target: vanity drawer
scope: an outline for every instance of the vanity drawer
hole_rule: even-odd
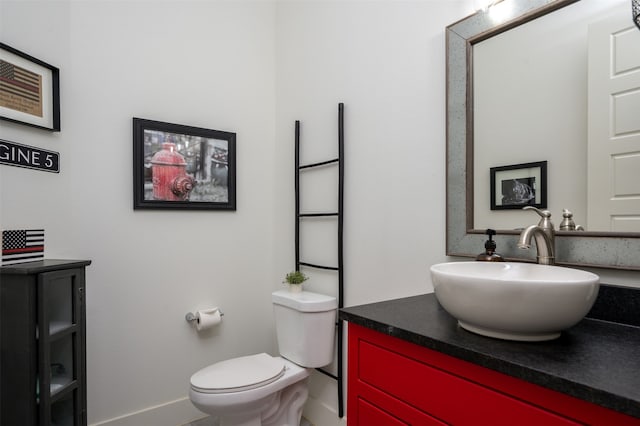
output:
[[[366,425],[404,426],[408,426],[409,424],[388,413],[382,409],[374,405],[363,399],[359,398],[358,402],[359,424]]]
[[[348,419],[348,426],[396,426],[405,425],[428,426],[448,426],[444,423],[422,410],[410,405],[379,389],[364,384],[360,388],[360,392],[353,406],[349,404]],[[354,405],[357,410],[351,410]]]
[[[457,424],[526,425],[576,425],[580,424],[569,419],[461,377],[420,360],[413,359],[390,349],[360,339],[358,346],[359,358],[358,378],[362,383],[382,391],[447,423]]]

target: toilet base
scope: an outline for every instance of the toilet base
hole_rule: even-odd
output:
[[[272,400],[266,403],[271,406],[263,412],[246,412],[235,416],[224,415],[220,416],[220,426],[299,426],[302,415],[302,409],[308,397],[308,388],[307,379],[291,385],[274,395]]]
[[[274,404],[278,404],[278,394],[276,393],[255,404],[248,406],[243,410],[234,410],[233,415],[227,412],[219,414],[220,426],[262,426],[263,424],[261,419],[263,410],[268,409],[267,407],[273,406]]]
[[[305,379],[280,391],[280,403],[274,406],[272,412],[267,412],[263,413],[261,426],[299,426],[302,415],[303,407],[308,397],[308,379]]]

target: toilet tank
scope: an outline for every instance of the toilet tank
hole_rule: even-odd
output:
[[[279,352],[285,358],[301,366],[313,368],[320,367],[330,364],[334,358],[334,346],[335,338],[337,299],[333,297],[305,291],[294,293],[287,290],[279,290],[272,294]]]

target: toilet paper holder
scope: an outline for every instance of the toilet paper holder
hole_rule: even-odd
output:
[[[185,320],[190,323],[191,323],[197,320],[197,318],[195,314],[191,312],[188,312],[185,316]],[[219,312],[221,317],[225,315],[224,314],[219,308],[218,311]]]

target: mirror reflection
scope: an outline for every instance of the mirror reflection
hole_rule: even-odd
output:
[[[475,67],[473,46],[538,19],[542,19],[578,5],[593,3],[625,6],[624,19],[631,23],[631,4],[625,0],[502,0],[488,10],[482,10],[446,28],[447,58],[447,225],[446,253],[450,256],[476,257],[485,240],[484,230],[475,213],[479,208],[474,199],[480,196],[480,190],[473,185],[475,180],[487,182],[493,168],[500,177],[513,172],[519,183],[535,185],[522,167],[495,169],[499,167],[518,165],[511,156],[494,160],[502,151],[515,155],[524,148],[518,143],[525,133],[539,132],[545,125],[546,117],[534,117],[529,120],[539,125],[522,130],[518,128],[497,150],[474,143],[474,116],[476,108],[487,109],[474,104],[474,85],[473,76]],[[555,240],[555,260],[557,264],[569,266],[640,270],[640,232],[600,231],[588,229],[584,231],[557,230]],[[582,192],[589,204],[594,184],[611,185],[612,180],[589,181],[589,173],[594,168],[610,174],[612,161],[597,164],[589,154],[581,154],[588,164],[577,180],[557,181],[553,174],[569,166],[555,165],[563,157],[575,158],[576,152],[560,154],[560,147],[569,142],[557,139],[551,140],[551,145],[542,146],[542,141],[547,142],[548,135],[531,141],[529,145],[538,147],[525,162],[533,165],[530,170],[541,170],[540,163],[548,164],[548,208],[553,211],[556,230],[562,222],[563,209],[576,209],[564,203],[566,194],[558,207],[554,205],[554,193],[562,187],[569,188],[564,194]],[[519,230],[536,222],[528,212],[506,209],[494,212],[489,206],[484,212],[501,215],[489,227],[497,230],[496,240],[500,253],[506,259],[517,261],[535,261],[530,252],[517,247]],[[587,144],[591,130],[592,116],[606,117],[621,106],[628,110],[628,104],[635,105],[637,91],[622,91],[609,99],[614,101],[600,103],[590,102],[590,96],[586,93],[587,102],[582,108],[586,117],[586,138],[582,143]],[[608,155],[616,161],[616,175],[614,181],[620,193],[629,194],[637,193],[637,176],[632,173],[639,168],[629,166],[635,159],[633,153],[640,151],[631,149],[626,151],[629,155]],[[552,94],[539,97],[546,98],[542,106],[519,94],[533,82],[521,80],[506,104],[511,109],[524,109],[528,104],[537,105],[539,111],[548,109],[563,96]],[[638,133],[637,114],[616,116],[613,126],[604,129],[607,136],[617,138],[616,142]],[[640,67],[623,61],[609,61],[609,67],[627,71],[614,73],[615,77],[632,75],[630,71]],[[525,199],[543,202],[543,198],[530,195],[494,200],[496,205],[506,205]],[[495,162],[484,166],[475,165],[474,154],[480,151],[486,151]],[[493,118],[497,118],[495,128],[509,125],[503,111],[492,111],[490,107],[486,112]],[[572,220],[575,227],[590,227],[581,215],[587,214],[577,210]],[[483,176],[474,179],[474,165],[477,170],[484,168]],[[628,38],[620,37],[618,46],[629,45]],[[620,200],[638,199],[636,195],[623,195]],[[569,20],[560,22],[560,26],[571,26],[573,14]],[[516,214],[517,218],[511,225],[507,219],[510,214]],[[482,200],[490,200],[490,194],[485,191]],[[560,112],[570,123],[568,111]],[[576,187],[586,180],[585,190]],[[618,216],[633,219],[635,214]],[[619,178],[632,174],[634,179]],[[555,38],[546,38],[557,45]],[[517,189],[513,183],[506,188]],[[636,38],[631,44],[640,45]],[[555,33],[550,27],[544,31]],[[533,76],[545,74],[541,70]],[[640,58],[636,53],[631,59]],[[632,37],[637,37],[637,33],[630,33]],[[534,114],[526,111],[525,116]],[[613,144],[600,144],[605,147]]]
[[[502,195],[506,203],[513,202],[513,189],[526,186],[526,193],[536,192],[535,196],[521,198],[523,205],[541,199],[541,190],[546,189],[544,196],[557,229],[563,218],[563,210],[569,209],[577,226],[593,232],[640,232],[640,115],[640,33],[631,20],[631,6],[629,0],[582,0],[473,45],[473,228],[518,229],[533,219],[519,210],[500,208]],[[539,175],[517,165],[547,161],[547,181],[544,189]],[[491,168],[508,168],[510,173],[498,173],[492,189],[490,175]],[[498,202],[491,203],[491,193]]]

